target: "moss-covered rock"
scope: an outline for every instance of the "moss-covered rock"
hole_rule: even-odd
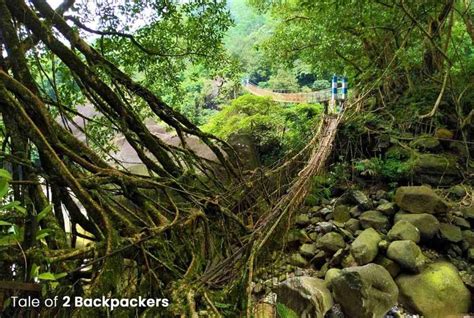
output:
[[[437,128],[434,135],[436,138],[443,139],[452,139],[454,135],[453,132],[445,128]]]
[[[345,247],[345,242],[343,238],[340,234],[333,232],[331,232],[324,235],[318,240],[318,244],[323,250],[331,252],[335,252],[339,250],[340,249]]]
[[[395,277],[399,274],[400,270],[400,265],[388,258],[381,255],[378,255],[374,262],[375,263],[382,266],[389,272],[392,277]]]
[[[436,217],[430,214],[424,213],[418,214],[402,213],[400,212],[395,215],[394,221],[396,223],[402,220],[406,221],[414,225],[420,232],[421,238],[426,240],[431,239],[438,233],[440,225]]]
[[[441,237],[448,241],[455,243],[460,242],[463,238],[461,229],[457,226],[452,224],[446,223],[441,223],[440,226],[440,231]]]
[[[359,190],[353,190],[351,193],[351,195],[353,199],[361,208],[366,209],[370,209],[374,206],[373,205],[371,201],[365,193]]]
[[[398,206],[404,210],[413,213],[430,213],[430,214],[447,212],[449,205],[441,198],[430,188],[425,186],[409,186],[407,187],[399,187],[396,192],[395,197],[395,201]]]
[[[351,218],[350,212],[350,207],[345,205],[339,205],[335,207],[333,213],[333,218],[336,222],[340,222],[343,223],[347,221]]]
[[[393,215],[396,211],[396,207],[394,203],[392,202],[386,202],[388,203],[383,203],[377,206],[376,210],[377,210],[381,212],[386,215]]]
[[[449,316],[468,312],[471,304],[471,296],[469,291],[464,285],[457,270],[452,264],[445,262],[439,262],[428,265],[421,273],[414,275],[401,275],[396,280],[400,293],[399,302],[412,311],[420,314],[427,318],[444,318]]]
[[[389,221],[388,217],[381,212],[376,210],[370,210],[370,211],[363,212],[359,218],[360,223],[364,229],[370,228],[370,227],[380,231],[386,230],[388,226],[389,222]]]
[[[388,233],[387,238],[392,241],[397,240],[410,240],[416,243],[420,242],[420,233],[417,227],[410,223],[410,222],[403,220],[401,220],[394,225]]]
[[[306,231],[302,230],[294,229],[290,229],[288,232],[287,239],[287,243],[291,244],[294,243],[304,243],[311,242],[311,240],[307,234]]]
[[[461,211],[464,217],[464,218],[474,220],[474,205],[470,206],[461,208]]]
[[[303,214],[299,214],[296,218],[295,222],[297,225],[302,227],[310,224],[310,219],[308,215],[309,214],[304,213]]]
[[[468,255],[467,253],[468,259],[468,260],[472,261],[470,262],[474,261],[474,248],[469,248],[468,251]]]
[[[299,249],[300,254],[307,257],[311,257],[315,255],[316,254],[318,250],[316,242],[311,244],[302,244]]]
[[[457,157],[445,154],[418,154],[411,159],[412,173],[417,182],[435,185],[448,185],[460,181],[461,175],[457,165]]]
[[[455,198],[458,199],[463,198],[467,193],[465,187],[459,184],[452,186],[449,190],[449,194]]]
[[[350,219],[344,224],[344,228],[351,232],[353,235],[356,231],[360,230],[360,221],[356,219],[352,218],[351,219]]]
[[[309,264],[308,263],[304,257],[299,253],[294,253],[290,255],[289,260],[288,259],[289,264],[300,267],[305,267]]]
[[[470,230],[466,230],[462,232],[463,238],[467,245],[471,247],[474,247],[474,232]]]
[[[351,253],[358,265],[362,265],[366,264],[374,260],[378,253],[378,245],[382,238],[373,228],[369,228],[360,233],[360,235],[351,243]]]
[[[346,317],[357,318],[364,318],[383,317],[386,312],[397,302],[398,294],[398,289],[390,274],[386,269],[379,265],[371,263],[366,265],[347,268],[343,270],[331,280],[331,288],[336,302],[340,304]]]
[[[331,284],[334,279],[340,275],[342,270],[337,268],[331,268],[326,272],[325,277],[325,282],[329,289],[331,289]]]
[[[419,136],[413,140],[410,144],[411,147],[422,150],[428,150],[432,151],[438,148],[439,148],[440,144],[439,140],[435,137],[428,135],[421,135],[423,136]]]
[[[300,317],[308,317],[323,318],[325,314],[333,305],[333,300],[330,292],[326,286],[325,281],[312,277],[303,276],[288,279],[278,285],[275,291],[278,298],[278,302],[283,304],[295,312]]]
[[[470,222],[464,218],[456,216],[452,216],[452,222],[453,224],[465,229],[470,229],[471,227]]]
[[[393,241],[388,247],[387,252],[387,257],[401,265],[402,267],[414,272],[419,272],[428,260],[423,254],[420,248],[413,241],[409,240],[401,240],[397,241]]]

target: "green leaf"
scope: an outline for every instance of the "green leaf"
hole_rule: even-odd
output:
[[[41,280],[55,281],[56,279],[55,275],[53,273],[49,272],[45,272],[40,274],[36,277]]]
[[[56,289],[59,285],[59,283],[54,281],[51,281],[49,284],[52,290],[53,288],[53,290]]]
[[[39,223],[44,217],[46,217],[47,214],[52,211],[52,205],[49,205],[41,211],[36,217],[36,221]]]
[[[17,239],[17,235],[13,234],[8,234],[10,235],[7,235],[0,237],[0,246],[3,246],[16,245],[18,241]]]
[[[10,174],[7,170],[3,169],[0,169],[0,198],[2,198],[8,193],[9,187],[9,182],[12,178]]]
[[[48,236],[50,233],[43,233],[36,235],[36,239],[35,237],[36,240],[40,240]]]
[[[61,272],[63,273],[59,273],[55,274],[55,276],[56,280],[58,280],[62,278],[67,276],[69,274],[66,272]]]
[[[43,229],[38,231],[37,230],[36,236],[36,240],[40,240],[46,237],[52,233],[54,231],[51,229]]]
[[[12,226],[13,224],[12,223],[0,220],[0,226]]]
[[[37,264],[33,263],[30,271],[30,276],[33,277],[37,277],[39,272],[40,267]]]
[[[11,175],[8,171],[4,169],[0,169],[0,179],[5,179],[9,181],[12,179]]]
[[[0,179],[0,199],[4,197],[8,192],[9,188],[9,184],[8,180],[1,178]]]
[[[19,204],[22,204],[18,201],[13,201],[9,203],[0,207],[0,210],[15,210],[19,212],[24,215],[26,215],[26,209]]]
[[[231,304],[216,302],[213,304],[218,308],[224,309],[231,308],[234,306]]]

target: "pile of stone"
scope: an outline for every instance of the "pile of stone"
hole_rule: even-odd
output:
[[[399,317],[402,310],[429,318],[445,317],[458,314],[467,314],[474,310],[471,306],[474,287],[474,233],[471,229],[474,222],[474,206],[453,207],[428,186],[398,187],[391,202],[387,193],[380,190],[369,196],[360,191],[350,191],[341,197],[317,206],[310,207],[307,211],[296,216],[295,228],[288,233],[287,244],[291,249],[286,266],[301,269],[299,275],[293,273],[274,278],[271,284],[266,284],[277,296],[276,302],[283,304],[301,317],[349,317],[354,318]]]

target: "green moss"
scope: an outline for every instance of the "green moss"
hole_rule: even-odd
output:
[[[423,135],[418,137],[410,143],[411,146],[418,149],[423,149],[427,150],[434,149],[438,147],[439,147],[440,143],[438,139],[432,136],[428,135]]]

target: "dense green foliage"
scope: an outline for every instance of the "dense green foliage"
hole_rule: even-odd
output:
[[[285,153],[294,152],[301,148],[308,141],[312,134],[313,129],[322,111],[321,105],[303,104],[299,104],[286,107],[267,98],[250,95],[244,95],[234,100],[230,105],[223,106],[220,112],[213,116],[207,124],[203,126],[203,130],[225,139],[229,139],[233,134],[250,136],[254,142],[260,157],[264,163],[274,163],[276,159],[281,158]]]
[[[325,78],[331,73],[348,75],[350,84],[357,96],[363,96],[362,101],[373,101],[366,104],[365,110],[378,110],[377,116],[383,122],[391,122],[392,128],[416,133],[420,123],[431,120],[438,126],[454,129],[465,141],[470,136],[468,126],[472,125],[473,110],[472,85],[474,77],[474,33],[473,28],[474,4],[470,1],[382,1],[302,1],[298,0],[279,2],[260,0],[251,0],[251,4],[273,20],[271,35],[258,43],[267,61],[276,66],[286,65],[293,69],[305,64],[312,74]]]

